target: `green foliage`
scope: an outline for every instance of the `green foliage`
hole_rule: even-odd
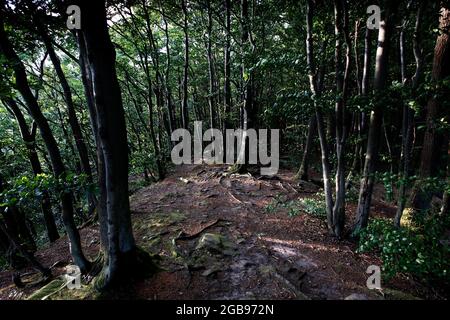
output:
[[[319,198],[317,194],[315,198],[310,198],[300,199],[299,202],[306,213],[316,217],[322,218],[326,218],[327,213],[326,212],[326,205],[325,200],[323,194],[322,195],[321,193]]]
[[[450,281],[450,253],[449,246],[441,241],[441,237],[445,228],[449,227],[449,221],[448,217],[444,219],[438,216],[433,216],[425,221],[419,229],[414,231],[406,228],[396,228],[390,220],[384,219],[373,219],[369,224],[367,228],[361,231],[358,252],[375,252],[379,254],[383,264],[383,275],[387,280],[400,273],[406,273],[421,277]]]
[[[317,217],[322,218],[326,217],[326,206],[324,196],[322,193],[318,193],[312,198],[305,198],[288,201],[286,196],[282,195],[277,195],[265,208],[265,212],[270,213],[274,213],[281,209],[286,209],[289,217],[294,217],[298,215],[303,212],[310,215]]]
[[[393,188],[394,181],[397,177],[397,175],[393,175],[393,174],[389,172],[385,172],[381,174],[381,180],[384,186],[386,194],[386,201],[390,202],[393,201],[394,197],[394,193]]]
[[[265,212],[268,213],[274,213],[278,210],[280,206],[283,206],[286,201],[286,196],[279,194],[275,196],[275,197],[265,208]]]
[[[56,197],[65,192],[81,193],[93,190],[94,186],[89,184],[87,180],[87,176],[83,174],[79,175],[69,174],[64,177],[56,178],[52,175],[42,174],[34,176],[23,176],[9,182],[9,188],[0,194],[0,207],[5,207],[15,205],[26,205],[42,199],[44,193],[47,192],[51,195]]]

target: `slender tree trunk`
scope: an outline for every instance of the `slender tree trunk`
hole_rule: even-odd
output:
[[[89,160],[89,155],[88,151],[77,116],[72,96],[72,92],[61,65],[60,60],[55,51],[50,37],[42,25],[37,24],[43,42],[54,67],[59,81],[63,91],[68,113],[69,124],[73,135],[81,166],[81,172],[87,176],[87,181],[90,185],[93,181],[92,176],[92,172]],[[94,194],[91,191],[88,196],[89,206],[89,215],[94,211],[97,204],[97,200]]]
[[[383,112],[384,106],[377,103],[374,109],[371,113],[366,155],[360,189],[359,198],[353,234],[357,235],[359,231],[367,226],[368,222],[371,204],[373,188],[375,180],[375,175],[380,139],[382,126]],[[393,31],[394,25],[394,17],[398,4],[389,2],[384,19],[380,24],[380,28],[378,36],[378,44],[374,83],[374,88],[377,94],[381,94],[385,88],[387,83],[389,60],[390,37]]]
[[[224,117],[223,115],[224,122],[223,127],[224,131],[232,127],[231,120],[232,99],[231,88],[231,0],[224,0],[225,8],[225,30],[226,34],[225,38],[224,59]]]
[[[34,96],[31,91],[26,74],[24,65],[14,50],[6,34],[2,17],[0,15],[0,50],[13,70],[16,78],[16,88],[22,96],[28,108],[31,115],[39,128],[50,157],[53,171],[56,177],[64,178],[66,172],[57,143],[47,120],[44,116]],[[83,254],[81,244],[80,238],[73,216],[73,197],[71,193],[65,192],[61,194],[61,201],[63,221],[70,240],[70,248],[74,262],[78,265],[82,272],[86,272],[90,268],[90,264]]]
[[[347,176],[346,181],[346,191],[351,187],[352,181],[354,174],[357,169],[360,159],[360,155],[362,151],[362,143],[361,118],[362,116],[360,112],[354,112],[354,120],[353,129],[357,132],[358,138],[355,144],[353,159],[353,161]],[[355,69],[357,88],[358,86],[358,95],[362,97],[362,87],[363,79],[361,75],[361,71],[359,51],[358,50],[359,32],[361,21],[360,19],[355,22],[354,43]]]
[[[149,112],[149,129],[151,137],[152,142],[155,150],[156,161],[158,173],[158,177],[160,180],[164,179],[165,174],[162,162],[161,151],[160,146],[158,143],[157,138],[154,127],[154,111],[152,98],[151,94],[152,90],[152,83],[150,79],[149,80],[149,91],[150,95],[151,96],[147,97],[147,101]]]
[[[172,131],[176,129],[176,117],[172,100],[172,93],[170,83],[171,54],[170,46],[169,29],[167,19],[164,12],[163,6],[160,3],[164,24],[165,41],[166,57],[165,82],[166,86],[166,100],[169,117],[170,129]]]
[[[188,0],[181,0],[182,2],[183,21],[184,43],[184,66],[182,88],[183,88],[182,101],[182,124],[184,129],[188,129],[189,124],[188,99],[188,82],[189,60],[189,44],[188,25],[188,21],[187,4]]]
[[[312,0],[308,0],[307,4],[306,25],[307,29],[306,48],[310,88],[315,109],[318,133],[320,144],[322,157],[321,158],[325,197],[326,201],[327,221],[328,228],[330,232],[333,232],[333,196],[331,184],[331,176],[329,160],[329,150],[327,142],[324,122],[322,113],[317,103],[317,101],[321,93],[317,87],[317,71],[315,65],[313,41],[313,29],[314,5]]]
[[[208,99],[210,118],[210,128],[216,128],[215,96],[216,92],[215,87],[215,79],[213,58],[212,45],[212,40],[213,22],[212,15],[211,0],[206,0],[207,8],[208,19],[207,32],[207,55],[208,65],[209,87]]]
[[[401,218],[407,201],[406,192],[409,175],[413,144],[414,118],[414,111],[406,103],[403,107],[402,132],[402,143],[401,158],[400,177],[399,181],[400,185],[397,203],[397,211],[394,219],[394,223],[398,228],[401,222]],[[423,13],[425,6],[424,2],[419,5],[416,17],[415,29],[413,39],[413,48],[416,65],[415,73],[410,84],[414,92],[417,89],[421,80],[423,71],[423,55],[420,43],[419,35],[422,23]],[[404,41],[404,27],[401,32],[400,43],[401,66],[403,83],[407,83]]]
[[[37,152],[35,138],[36,125],[33,122],[33,130],[30,132],[24,116],[16,102],[12,99],[6,98],[3,102],[11,112],[18,124],[22,138],[27,149],[27,155],[33,171],[34,175],[37,175],[43,173],[42,167]],[[41,208],[48,237],[50,242],[53,242],[60,238],[52,211],[49,193],[44,190],[41,202]]]
[[[306,181],[308,180],[309,160],[310,155],[312,150],[312,145],[314,138],[314,136],[317,130],[317,121],[315,113],[309,120],[307,138],[305,143],[305,147],[303,151],[303,154],[301,163],[300,168],[297,174],[296,173],[296,178]]]
[[[345,162],[345,147],[347,136],[347,118],[345,106],[348,92],[348,83],[350,74],[351,56],[351,42],[349,32],[349,24],[347,4],[347,0],[335,0],[335,21],[336,29],[335,33],[336,37],[335,59],[336,65],[336,85],[338,97],[335,110],[336,118],[336,154],[337,158],[336,181],[336,197],[333,210],[333,230],[335,235],[340,238],[344,229],[345,219],[345,195],[346,191]],[[341,60],[341,52],[342,48],[341,41],[341,37],[344,37],[346,45],[346,63],[344,72]]]

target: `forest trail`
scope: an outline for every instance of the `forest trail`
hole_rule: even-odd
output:
[[[380,265],[380,261],[372,255],[356,253],[356,245],[348,241],[338,241],[327,234],[326,222],[323,218],[304,213],[299,207],[280,205],[276,203],[295,204],[297,200],[314,197],[319,188],[313,183],[299,183],[292,180],[293,172],[281,170],[275,179],[259,179],[251,175],[228,174],[225,166],[183,166],[178,168],[163,181],[138,190],[130,197],[135,237],[138,245],[159,258],[162,271],[147,279],[133,284],[131,289],[123,292],[119,298],[156,299],[343,299],[347,298],[382,299],[399,292],[391,290],[381,292],[368,290],[366,286],[368,265]],[[62,273],[69,260],[66,239],[60,239],[48,249],[39,251],[35,256],[47,266],[60,262],[54,269],[54,274]],[[0,299],[24,299],[30,291],[17,289],[11,282],[11,273],[2,273],[0,277]],[[92,260],[95,256],[98,248],[98,231],[92,227],[81,230],[84,249]],[[396,278],[388,286],[418,296],[416,284],[409,280]]]

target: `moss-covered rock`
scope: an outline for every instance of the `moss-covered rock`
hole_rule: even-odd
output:
[[[209,233],[205,233],[200,239],[196,247],[196,250],[204,249],[212,253],[227,255],[233,255],[236,249],[235,245],[226,237],[222,235],[218,234]]]

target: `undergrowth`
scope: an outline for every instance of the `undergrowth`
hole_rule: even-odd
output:
[[[265,213],[274,213],[281,209],[287,210],[288,216],[293,217],[297,216],[302,213],[308,214],[317,217],[322,218],[326,218],[326,209],[325,200],[323,194],[317,193],[311,198],[304,198],[292,200],[288,201],[286,196],[282,195],[277,195],[265,208]]]
[[[358,252],[374,252],[379,254],[383,264],[382,266],[384,278],[388,280],[400,273],[410,274],[417,277],[448,282],[450,281],[450,251],[448,243],[442,240],[444,232],[450,227],[450,218],[435,215],[430,216],[419,224],[419,227],[414,229],[405,227],[397,228],[393,225],[392,221],[387,219],[381,218],[372,219],[367,228],[361,231]]]

